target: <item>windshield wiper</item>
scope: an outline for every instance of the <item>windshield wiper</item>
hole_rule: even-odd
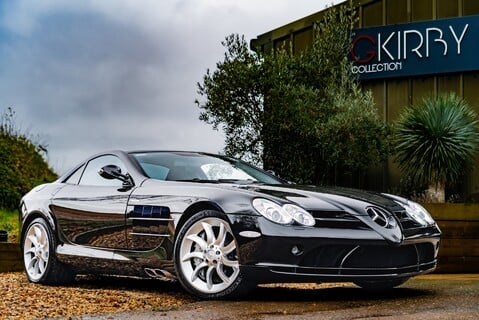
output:
[[[259,183],[258,181],[250,179],[218,179],[217,181],[220,183],[226,183],[243,184],[248,184]]]
[[[248,184],[259,183],[258,181],[249,179],[204,179],[195,178],[191,179],[187,179],[175,180],[172,181],[183,182],[187,182],[206,183],[221,183],[242,184]]]
[[[196,178],[192,178],[194,179],[177,179],[171,180],[169,181],[184,182],[189,182],[206,183],[219,183],[219,181],[218,180],[202,179]]]

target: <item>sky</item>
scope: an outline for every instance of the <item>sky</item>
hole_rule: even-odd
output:
[[[59,175],[92,154],[113,149],[133,150],[156,149],[192,150],[219,153],[224,149],[224,134],[198,119],[200,110],[193,101],[198,97],[196,86],[208,69],[214,70],[216,63],[222,60],[224,52],[221,42],[228,34],[237,33],[249,40],[265,32],[319,11],[341,0],[282,0],[268,1],[246,0],[54,0],[0,0],[0,114],[4,113],[9,106],[14,110],[16,127],[33,137],[35,141],[48,145],[47,161]]]

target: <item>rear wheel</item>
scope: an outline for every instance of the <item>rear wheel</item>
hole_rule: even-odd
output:
[[[209,299],[225,298],[243,293],[249,288],[243,279],[239,265],[237,244],[228,222],[220,212],[205,210],[194,215],[184,224],[178,234],[175,244],[175,265],[179,281],[187,291],[202,298]]]
[[[55,254],[55,239],[52,231],[49,225],[41,218],[37,218],[31,222],[27,227],[24,235],[22,239],[23,259],[25,271],[28,278],[31,282],[36,282],[46,284],[57,284],[69,282],[73,279],[74,275],[66,266],[57,261]]]
[[[355,281],[354,284],[366,290],[379,291],[389,290],[401,285],[406,282],[409,278],[400,278],[398,279],[389,280],[371,281]]]

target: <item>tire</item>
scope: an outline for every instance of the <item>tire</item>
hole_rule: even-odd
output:
[[[228,298],[244,294],[254,286],[244,281],[239,264],[237,244],[229,224],[225,219],[224,215],[217,211],[205,210],[195,214],[181,227],[175,241],[174,250],[175,266],[179,282],[190,293],[204,299],[217,299]]]
[[[72,281],[74,277],[74,273],[65,265],[59,262],[55,255],[56,242],[55,237],[51,228],[43,218],[37,218],[29,223],[23,236],[21,245],[22,249],[24,266],[25,272],[30,282],[39,283],[50,285],[60,284],[64,284]]]
[[[405,283],[410,278],[400,278],[398,279],[389,280],[373,281],[355,281],[354,284],[364,289],[372,291],[385,291],[390,290]]]

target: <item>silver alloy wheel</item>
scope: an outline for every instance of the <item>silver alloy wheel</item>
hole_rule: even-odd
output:
[[[239,274],[239,264],[237,256],[235,239],[229,226],[225,220],[214,217],[208,217],[197,221],[190,227],[181,241],[180,248],[180,259],[179,266],[186,279],[192,287],[201,292],[210,294],[220,292],[228,288],[235,281]]]
[[[29,277],[33,281],[37,281],[41,279],[45,273],[48,265],[50,249],[48,233],[45,227],[39,223],[34,223],[28,227],[25,237],[23,250],[24,254],[24,259],[25,269]]]

